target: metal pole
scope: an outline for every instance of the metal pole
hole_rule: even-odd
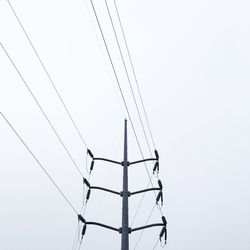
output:
[[[127,120],[125,120],[124,140],[124,151],[123,170],[123,194],[122,213],[122,235],[121,250],[129,250],[129,238],[128,221],[129,217],[128,219],[128,163],[127,156],[128,158],[127,145]]]

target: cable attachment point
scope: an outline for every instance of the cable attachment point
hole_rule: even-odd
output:
[[[82,215],[78,214],[78,221],[82,221],[80,222],[85,223],[86,221],[83,217]]]
[[[90,156],[93,160],[94,156],[90,149],[87,149],[87,154],[90,155]]]
[[[124,162],[123,160],[121,163],[121,164],[123,167],[125,163]],[[130,166],[130,162],[127,161],[126,164],[127,162],[127,166]]]
[[[165,241],[165,246],[167,242],[167,227],[166,229],[167,225],[167,221],[165,217],[166,216],[162,216],[162,221],[164,225],[159,235],[160,242],[162,238],[164,235]]]
[[[153,151],[155,152],[155,155],[158,162],[159,159],[159,155],[157,150]]]
[[[163,188],[163,186],[161,180],[158,180],[158,184],[161,191]]]
[[[159,173],[159,161],[156,161],[153,169],[153,174],[155,174],[155,171],[158,175]]]
[[[83,184],[84,184],[88,187],[88,191],[86,197],[86,203],[87,203],[90,197],[91,190],[91,186],[89,182],[86,178],[83,178]]]
[[[165,217],[166,216],[162,216],[162,221],[165,227],[167,225],[167,221]]]
[[[83,181],[85,185],[89,188],[90,188],[90,184],[86,178],[83,178]]]
[[[160,191],[157,196],[156,199],[156,204],[158,205],[159,200],[161,200],[161,206],[163,206],[163,193],[164,192]]]

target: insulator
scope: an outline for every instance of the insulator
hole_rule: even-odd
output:
[[[165,226],[165,245],[167,242],[167,230]]]
[[[82,234],[81,232],[82,236],[84,236],[86,232],[87,226],[85,223],[82,230]]]
[[[161,242],[161,238],[162,238],[164,234],[165,238],[164,236],[165,241],[165,245],[167,241],[167,230],[165,226],[164,226],[161,231],[159,235],[160,240]]]
[[[165,232],[165,226],[164,226],[161,231],[159,235],[160,241],[163,236]]]
[[[88,149],[87,150],[88,155],[89,154],[91,158],[94,158],[94,156],[92,152]]]
[[[88,185],[86,186],[89,187],[90,187],[90,184],[86,178],[83,178],[84,184]]]
[[[82,215],[78,214],[78,220],[79,220],[83,223],[85,223],[86,222]]]
[[[162,196],[162,191],[160,191],[157,196],[156,199],[156,203],[157,205],[159,201]]]
[[[90,188],[87,193],[86,200],[88,201],[90,197],[91,192]]]
[[[166,216],[162,216],[162,221],[165,226],[167,225],[167,221],[165,217]]]
[[[162,182],[159,180],[158,179],[158,184],[160,189],[162,190],[163,188]]]
[[[155,152],[156,159],[159,160],[159,155],[157,150],[153,151]]]
[[[163,192],[161,195],[161,206],[163,206]]]
[[[153,169],[153,173],[155,173],[157,169],[157,172],[159,172],[159,162],[157,160],[157,163],[156,161]]]
[[[94,167],[94,160],[92,160],[90,168],[90,171],[92,171]]]

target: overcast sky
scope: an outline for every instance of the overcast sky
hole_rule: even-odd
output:
[[[117,0],[124,27],[157,149],[160,155],[160,178],[164,185],[164,206],[162,210],[168,221],[168,243],[166,250],[250,250],[250,171],[249,167],[250,159],[250,73],[250,2],[246,0],[193,0],[187,1]],[[121,161],[123,152],[123,130],[125,114],[124,106],[90,4],[88,0],[61,1],[57,0],[50,1],[12,0],[11,2],[41,57],[72,116],[75,120],[88,146],[96,156],[106,157]],[[0,116],[0,250],[19,250],[72,249],[77,225],[76,215],[2,118]],[[17,130],[79,213],[83,199],[82,179],[2,49],[0,47],[0,110]],[[75,130],[12,12],[6,0],[0,0],[0,41],[9,53],[83,173],[86,177],[86,149]],[[118,51],[103,0],[94,0],[97,10],[139,139],[145,158],[150,156]],[[93,191],[85,215],[87,220],[98,221],[116,227],[121,227],[121,197],[99,191]],[[120,249],[120,235],[117,233],[89,225],[81,249]],[[91,177],[91,184],[122,191],[122,167],[97,163]],[[129,183],[131,191],[146,188],[149,180],[143,164],[129,168]],[[154,193],[147,193],[132,227],[144,225],[155,202]],[[161,227],[145,230],[136,249],[151,250],[157,241]],[[137,160],[141,157],[129,122],[129,160]],[[139,195],[129,199],[130,223],[141,199]],[[161,216],[157,207],[148,223],[161,222]],[[140,233],[135,232],[130,237],[130,250],[134,248]],[[117,29],[118,22],[112,0],[108,0]],[[153,166],[148,164],[150,175]],[[155,185],[158,179],[152,178]],[[130,67],[129,72],[133,80]]]

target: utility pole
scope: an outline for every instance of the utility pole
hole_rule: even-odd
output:
[[[128,218],[128,164],[127,139],[127,120],[125,120],[124,135],[124,159],[122,164],[123,166],[123,191],[122,210],[122,235],[121,246],[121,250],[129,250],[129,237]]]
[[[123,161],[121,162],[110,159],[105,158],[95,157],[93,153],[88,149],[87,153],[92,159],[90,170],[90,174],[94,168],[95,161],[103,161],[122,166],[123,168],[123,189],[121,192],[103,187],[91,185],[87,179],[83,178],[83,184],[88,187],[88,191],[86,197],[86,205],[88,201],[92,190],[98,190],[106,192],[122,197],[122,223],[121,227],[115,227],[94,221],[89,221],[84,218],[81,214],[78,214],[78,220],[83,224],[82,233],[82,239],[85,234],[87,227],[92,225],[101,227],[110,230],[117,232],[121,235],[121,250],[129,250],[129,234],[133,233],[133,232],[150,228],[155,227],[163,227],[159,235],[160,242],[165,235],[165,245],[167,240],[167,222],[166,218],[162,215],[161,222],[145,225],[133,228],[129,227],[129,220],[128,199],[135,195],[146,192],[159,191],[155,201],[158,206],[160,202],[163,206],[163,187],[162,183],[158,178],[158,187],[147,188],[142,190],[134,191],[132,192],[128,190],[128,167],[136,164],[148,162],[148,161],[155,162],[153,170],[153,174],[157,173],[157,178],[159,171],[159,155],[156,149],[155,152],[155,157],[143,159],[131,162],[128,161],[128,152],[127,129],[127,120],[125,120],[124,133],[124,150]]]

